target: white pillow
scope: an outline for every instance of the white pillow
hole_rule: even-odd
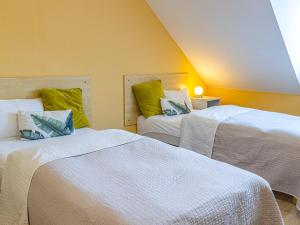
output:
[[[184,114],[187,114],[191,112],[191,110],[190,110],[184,100],[179,102],[175,101],[169,99],[161,98],[161,106],[163,114],[167,116],[172,116]]]
[[[39,112],[44,110],[43,107],[42,100],[40,99],[16,99],[12,100],[0,100],[0,138],[18,137],[17,113],[19,111],[35,111]]]
[[[190,110],[192,110],[193,109],[191,100],[190,99],[187,88],[183,88],[185,89],[177,90],[164,90],[164,94],[166,99],[172,100],[176,102],[180,102],[184,101],[187,105]]]
[[[18,111],[18,117],[19,133],[22,140],[35,140],[48,138],[62,136],[70,135],[74,133],[72,110],[62,110],[58,111],[54,111],[34,112],[26,112]]]

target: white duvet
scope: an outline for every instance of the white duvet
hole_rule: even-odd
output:
[[[230,105],[225,106],[208,108],[204,110],[200,110],[194,111],[182,119],[181,130],[180,147],[192,150],[196,152],[211,158],[214,142],[215,135],[218,127],[221,122],[233,116],[243,113],[248,112],[253,110],[253,109]]]
[[[39,145],[48,143],[49,141],[50,143],[54,140],[50,139],[43,139],[32,141],[21,141],[19,137],[12,137],[10,138],[0,138],[0,185],[1,187],[1,182],[3,170],[7,157],[10,153],[14,152],[21,149],[29,149],[35,146],[39,146]],[[89,128],[83,128],[81,129],[77,129],[76,132],[76,136],[79,136],[90,130]]]
[[[282,225],[281,215],[271,190],[267,182],[258,176],[210,159],[183,149],[179,149],[150,139],[144,139],[138,135],[119,130],[109,130],[101,131],[88,130],[84,133],[68,136],[49,139],[46,144],[37,145],[16,151],[9,155],[6,162],[3,175],[2,190],[0,198],[0,225],[28,225],[27,206],[28,192],[33,174],[41,166],[55,160],[90,153],[104,149],[101,159],[113,163],[129,178],[119,184],[122,186],[109,186],[116,195],[108,196],[106,192],[100,192],[108,197],[107,204],[111,204],[113,212],[119,212],[121,205],[127,214],[141,223],[128,223],[132,224],[155,224],[156,220],[142,222],[143,214],[137,213],[136,202],[143,203],[144,214],[154,219],[159,215],[159,224],[170,225],[197,224],[201,221],[205,224],[225,224],[229,224]],[[143,198],[132,201],[126,198],[121,204],[112,204],[118,202],[118,194],[130,193],[135,196],[136,191],[141,191],[140,196]],[[108,174],[114,174],[103,162],[102,167],[108,169]],[[135,177],[140,181],[135,183],[128,182]],[[158,172],[162,170],[166,173],[156,173],[151,175],[151,170]],[[103,185],[109,184],[110,180],[104,179]],[[112,176],[113,180],[119,176]],[[162,193],[169,193],[169,195],[162,195]],[[120,148],[107,149],[119,146]],[[177,220],[168,220],[173,217]],[[137,166],[141,162],[141,168]],[[180,191],[175,189],[180,187]]]
[[[19,151],[15,149],[11,154],[9,154],[3,171],[0,200],[0,225],[28,225],[27,210],[27,197],[31,179],[36,169],[45,164],[54,160],[85,154],[106,148],[117,146],[137,140],[141,138],[141,136],[119,130],[108,130],[96,132],[95,130],[89,129],[85,129],[84,132],[78,132],[74,135],[54,138],[43,141],[38,144],[31,142],[27,148],[23,146]]]
[[[296,207],[300,211],[300,182],[299,178],[300,160],[300,117],[284,114],[226,105],[213,107],[200,111],[192,113],[183,118],[181,126],[181,135],[180,146],[191,150],[206,156],[235,166],[252,172],[261,176],[267,180],[273,189],[293,196],[298,199]]]

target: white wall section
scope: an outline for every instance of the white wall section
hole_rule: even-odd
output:
[[[300,89],[296,74],[283,39],[270,0],[253,0],[249,1],[233,0],[220,1],[216,0],[146,0],[169,32],[188,57],[193,65],[209,86],[261,91],[300,94]]]

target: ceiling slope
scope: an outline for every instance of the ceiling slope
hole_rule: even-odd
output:
[[[300,0],[284,0],[286,1],[278,0],[271,0],[274,11],[276,17],[284,40],[295,72],[297,76],[298,81],[300,84],[300,32],[299,28],[300,22]]]
[[[253,0],[249,1],[233,0],[228,0],[224,1],[216,0],[147,0],[147,2],[172,36],[185,53],[195,68],[204,79],[209,86],[261,91],[266,92],[274,92],[300,94],[300,89],[296,74],[293,67],[270,2],[269,0]]]

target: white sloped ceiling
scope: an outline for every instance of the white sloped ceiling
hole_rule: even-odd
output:
[[[284,40],[295,72],[297,76],[298,81],[300,82],[300,28],[299,30],[300,24],[300,0],[271,0],[274,11],[276,17]]]
[[[300,88],[296,73],[293,66],[278,24],[270,0],[249,0],[245,1],[237,0],[147,0],[147,2],[172,36],[177,43],[182,49],[193,65],[209,86],[269,92],[278,92],[285,93],[300,94]]]

